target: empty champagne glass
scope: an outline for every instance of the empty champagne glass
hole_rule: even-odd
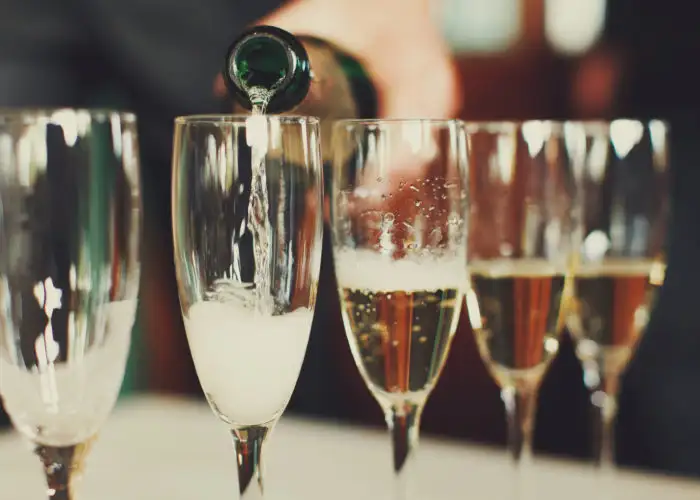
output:
[[[656,293],[664,280],[665,270],[664,246],[668,213],[668,182],[667,126],[663,121],[653,120],[646,123],[634,120],[621,119],[610,122],[570,123],[566,125],[570,142],[576,149],[576,169],[580,171],[581,215],[583,238],[575,271],[575,297],[571,304],[568,326],[576,342],[576,353],[583,366],[585,383],[591,392],[591,401],[596,413],[595,459],[602,467],[614,464],[612,432],[615,415],[619,376],[626,367],[639,337],[646,326]]]
[[[417,445],[421,413],[444,365],[460,313],[466,279],[466,227],[463,217],[466,212],[466,158],[464,137],[457,122],[433,120],[349,120],[336,123],[332,138],[331,221],[335,267],[346,334],[354,360],[364,381],[384,412],[392,438],[397,498],[405,497],[408,467]]]
[[[48,497],[57,500],[72,500],[90,446],[115,404],[123,379],[136,308],[139,279],[140,212],[139,167],[135,116],[118,112],[63,109],[44,111],[19,111],[0,114],[0,392],[15,428],[31,441],[44,466]]]
[[[257,115],[253,116],[194,116],[178,118],[175,123],[172,204],[175,260],[181,307],[188,340],[200,383],[214,413],[230,428],[237,456],[239,488],[243,499],[263,497],[261,447],[292,396],[307,346],[315,305],[320,265],[322,226],[322,173],[319,148],[319,124],[317,118]]]
[[[539,385],[550,362],[558,351],[558,336],[564,324],[563,307],[570,282],[567,278],[573,252],[577,225],[577,187],[562,124],[546,121],[530,121],[522,123],[466,123],[470,170],[469,181],[469,270],[471,286],[466,295],[468,314],[482,359],[500,388],[507,415],[509,448],[516,462],[529,461]]]

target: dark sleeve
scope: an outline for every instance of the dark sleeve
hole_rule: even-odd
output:
[[[226,50],[243,28],[280,6],[281,0],[73,0],[82,18],[92,32],[110,80],[119,84],[121,92],[128,96],[127,106],[138,114],[144,189],[150,193],[147,202],[147,217],[157,227],[170,228],[169,202],[170,192],[169,174],[172,150],[173,118],[180,115],[230,112],[230,106],[226,106],[213,95],[214,79],[222,69]]]
[[[697,3],[684,0],[668,0],[661,2],[650,0],[616,0],[607,2],[608,8],[604,40],[622,50],[625,60],[625,66],[622,114],[646,117],[662,117],[674,120],[688,120],[700,107],[700,96],[697,91],[700,86],[700,74],[693,63],[700,54],[700,32],[697,28]]]
[[[244,27],[272,11],[281,4],[281,0],[73,0],[78,6],[83,17],[96,31],[94,35],[104,56],[108,60],[113,77],[129,87],[137,105],[146,112],[166,111],[172,114],[191,114],[219,110],[212,91],[215,76],[221,71],[227,47]]]
[[[91,53],[87,30],[81,29],[70,2],[54,2],[50,0],[4,0],[0,17],[0,107],[36,107],[81,106],[83,101],[87,82],[79,76],[81,66],[90,65]]]
[[[648,328],[641,340],[624,378],[616,433],[618,438],[616,456],[624,464],[696,476],[700,475],[700,396],[696,388],[700,379],[700,343],[698,339],[700,320],[697,311],[697,284],[700,274],[697,256],[700,252],[700,197],[696,194],[700,181],[700,170],[696,167],[700,161],[700,121],[697,117],[700,110],[700,75],[694,65],[700,53],[700,32],[697,28],[697,3],[684,0],[609,0],[606,40],[621,48],[626,59],[621,115],[665,119],[671,124],[669,150],[672,172],[668,262],[665,282],[654,308]]]
[[[629,32],[629,28],[639,19],[634,14],[635,0],[614,0],[606,2],[606,13],[603,40],[608,43],[621,44],[626,44],[626,36]]]
[[[68,2],[54,2],[50,0],[5,0],[2,4],[0,18],[0,107],[38,107],[81,106],[86,83],[79,77],[79,67],[89,55],[86,49],[85,36],[81,34],[75,21],[76,17],[68,6]],[[0,429],[10,422],[4,413],[0,399]],[[33,311],[24,311],[30,315],[27,326],[31,328],[31,321],[40,317]],[[31,308],[37,301],[23,301],[24,305]],[[40,180],[36,187],[38,193],[43,185]],[[31,293],[31,287],[19,293]]]

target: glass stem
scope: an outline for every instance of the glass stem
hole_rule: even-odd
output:
[[[263,489],[262,447],[266,437],[269,433],[271,427],[267,426],[251,426],[232,430],[233,440],[237,457],[239,489],[241,500],[260,500],[264,498]]]
[[[75,500],[75,491],[82,475],[86,458],[91,448],[93,438],[83,443],[76,445],[61,447],[48,446],[37,444],[35,448],[35,452],[41,460],[44,469],[47,486],[47,495],[50,500]]]
[[[602,424],[601,447],[598,465],[602,468],[611,468],[615,466],[614,443],[614,426],[617,404],[615,395],[606,395],[603,409],[602,410]]]
[[[408,401],[400,405],[393,405],[386,414],[386,420],[391,435],[393,452],[394,482],[394,494],[395,500],[406,500],[408,492],[408,482],[410,475],[410,471],[418,444],[420,421],[423,407]]]
[[[590,392],[591,406],[594,412],[593,418],[594,428],[594,460],[597,466],[605,470],[613,468],[615,464],[614,445],[614,424],[617,411],[617,399],[619,379],[621,370],[614,366],[607,366],[605,357],[596,363],[587,363],[583,364],[584,372],[584,381]]]
[[[606,389],[604,385],[600,388],[592,393],[591,398],[592,405],[596,413],[594,421],[596,428],[596,446],[594,458],[596,463],[600,468],[607,469],[615,466],[614,439],[614,425],[617,412],[617,394],[615,390],[610,388]]]
[[[529,463],[532,459],[532,436],[533,432],[536,402],[536,392],[535,388],[522,388],[519,390],[512,386],[510,387],[504,387],[501,392],[501,397],[505,407],[508,426],[508,444],[509,450],[515,463]]]

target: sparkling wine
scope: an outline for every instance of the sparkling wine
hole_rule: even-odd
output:
[[[502,388],[537,380],[558,350],[557,335],[561,319],[565,276],[563,272],[546,261],[534,259],[530,260],[502,260],[480,261],[470,264],[471,286],[466,299],[470,321],[475,332],[478,347],[487,367]]]
[[[664,282],[665,264],[649,259],[612,259],[584,264],[575,270],[575,297],[572,303],[570,319],[568,323],[569,329],[577,339],[577,354],[582,361],[592,360],[599,361],[601,357],[606,358],[604,362],[608,371],[621,371],[627,363],[640,333],[646,326],[652,304],[659,286]]]
[[[251,148],[251,183],[249,200],[247,224],[252,238],[253,254],[255,265],[254,279],[257,305],[259,311],[263,314],[273,314],[274,306],[270,293],[270,246],[269,200],[267,176],[265,159],[268,148],[269,121],[263,116],[270,96],[264,89],[257,93],[252,115],[248,120],[246,131],[248,142]]]
[[[4,358],[0,349],[0,393],[16,428],[34,442],[48,446],[67,446],[82,442],[94,436],[113,409],[120,390],[130,345],[131,333],[137,306],[136,300],[123,300],[100,305],[87,319],[83,310],[75,311],[73,329],[79,331],[81,323],[91,325],[97,330],[91,332],[90,337],[97,340],[87,350],[77,349],[74,356],[83,356],[81,361],[62,362],[45,359],[38,365],[29,370],[15,360]],[[36,351],[51,353],[52,349],[44,335],[37,337]]]
[[[210,404],[219,417],[230,424],[239,426],[264,424],[278,417],[282,413],[290,398],[299,374],[307,346],[313,315],[310,309],[300,307],[291,312],[274,316],[263,315],[237,300],[232,286],[229,294],[218,294],[222,302],[215,300],[195,303],[183,317],[189,343],[199,380]]]
[[[462,289],[465,282],[464,262],[456,259],[452,261],[412,260],[393,261],[380,255],[361,252],[342,252],[336,256],[336,267],[343,318],[352,353],[362,376],[375,397],[384,405],[399,404],[408,401],[418,404],[425,400],[433,387],[445,362],[458,320],[463,297]]]

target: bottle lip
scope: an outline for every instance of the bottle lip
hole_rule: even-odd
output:
[[[242,35],[229,49],[227,59],[227,71],[230,79],[237,89],[243,88],[244,85],[240,78],[237,66],[233,63],[236,59],[240,51],[244,49],[247,41],[254,38],[263,37],[269,38],[279,42],[283,45],[287,45],[288,41],[281,37],[276,33],[270,30],[255,29]],[[293,50],[286,49],[287,60],[291,68],[296,68],[297,58]],[[283,87],[293,77],[294,73],[289,71],[278,85]]]
[[[262,36],[275,40],[285,47],[289,65],[291,69],[277,85],[278,89],[290,83],[293,78],[298,77],[300,71],[305,71],[307,75],[305,87],[309,88],[310,72],[308,61],[308,54],[305,48],[294,35],[280,28],[267,25],[258,25],[247,30],[238,37],[229,47],[226,53],[225,64],[223,74],[225,84],[231,96],[247,109],[251,109],[252,105],[247,91],[243,90],[245,86],[241,81],[233,63],[236,59],[237,54],[242,50],[248,40]],[[267,111],[271,113],[281,111],[283,107],[289,108],[290,104],[294,106],[299,103],[286,103],[286,107],[274,95],[267,106]]]

